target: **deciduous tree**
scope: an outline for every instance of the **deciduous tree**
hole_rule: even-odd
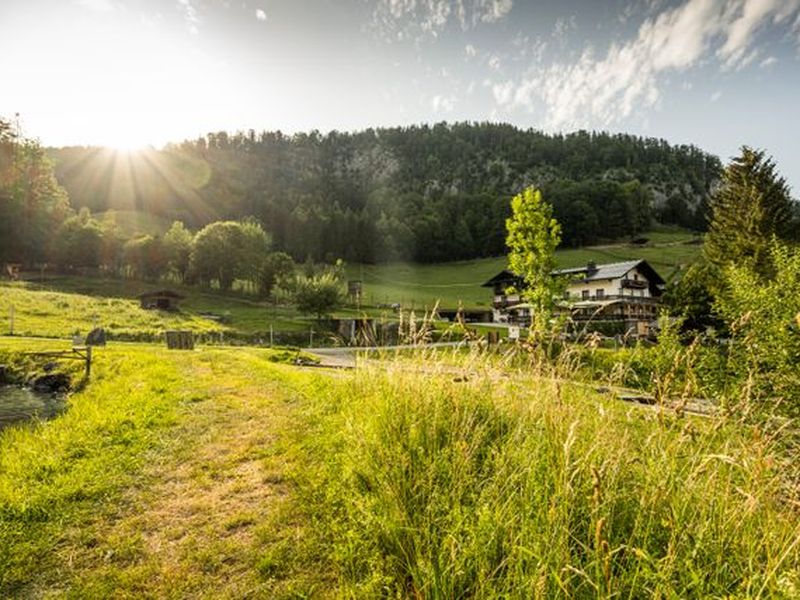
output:
[[[531,304],[533,313],[532,326],[543,331],[549,321],[554,304],[554,297],[558,292],[559,284],[551,274],[555,267],[555,250],[561,240],[561,227],[553,217],[553,210],[551,205],[544,201],[540,191],[529,187],[511,200],[512,216],[506,221],[507,235],[506,242],[510,250],[509,257],[509,269],[524,280],[524,288],[521,292],[524,299]]]

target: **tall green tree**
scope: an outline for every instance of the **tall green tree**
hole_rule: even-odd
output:
[[[100,266],[102,261],[103,231],[100,225],[91,215],[89,209],[83,208],[78,214],[65,220],[57,232],[53,248],[54,261],[64,268],[94,268]]]
[[[513,198],[511,203],[512,215],[506,222],[507,234],[506,242],[510,252],[508,257],[510,270],[524,280],[525,287],[521,292],[524,299],[532,305],[533,318],[531,326],[543,332],[549,321],[554,305],[554,299],[559,289],[559,284],[551,274],[555,267],[555,251],[561,240],[561,227],[553,216],[553,207],[543,199],[540,190],[529,188]]]
[[[208,225],[199,231],[195,237],[191,257],[191,269],[200,281],[209,284],[213,281],[217,281],[221,290],[226,291],[230,289],[240,268],[241,250],[243,243],[241,224],[233,221],[219,221]]]
[[[163,237],[164,250],[168,263],[169,269],[183,281],[189,272],[191,254],[193,241],[193,237],[191,233],[181,221],[175,221]]]
[[[52,250],[53,234],[72,213],[66,192],[57,182],[52,165],[38,141],[25,138],[9,121],[0,118],[0,263],[6,262],[21,263],[27,265],[44,262],[48,257],[48,250]]]
[[[162,240],[159,236],[144,235],[127,241],[124,246],[125,262],[137,277],[150,280],[157,280],[166,272],[168,261]]]
[[[240,224],[241,230],[241,244],[239,250],[240,254],[237,271],[237,277],[250,282],[255,290],[259,290],[263,263],[268,254],[270,239],[259,222],[252,219],[246,219]]]
[[[230,290],[236,278],[250,281],[257,290],[263,261],[268,251],[269,238],[259,224],[249,219],[243,222],[225,221],[215,222],[203,228],[195,237],[190,260],[192,273],[200,280],[207,283],[216,280],[222,290]]]
[[[268,254],[263,260],[261,264],[261,271],[259,281],[259,290],[262,297],[269,297],[276,285],[280,284],[284,280],[294,273],[295,267],[295,263],[289,255],[283,252],[274,252]]]
[[[733,159],[723,172],[721,185],[710,201],[711,220],[704,246],[704,256],[711,265],[722,268],[732,265],[745,265],[762,276],[770,276],[774,271],[770,246],[772,238],[785,239],[790,236],[793,209],[788,186],[784,178],[777,174],[775,164],[764,152],[744,146],[739,156]]]

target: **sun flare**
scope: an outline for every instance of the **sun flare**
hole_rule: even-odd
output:
[[[141,151],[148,147],[152,144],[142,136],[141,132],[123,131],[113,132],[103,138],[102,145],[108,148],[119,152],[130,153]]]

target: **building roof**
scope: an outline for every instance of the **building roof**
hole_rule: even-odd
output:
[[[162,297],[177,299],[183,299],[184,296],[175,292],[171,290],[160,290],[158,291],[145,292],[136,296],[139,298],[151,298]]]
[[[553,276],[573,276],[577,279],[579,275],[582,282],[617,279],[623,277],[634,268],[638,268],[647,278],[652,288],[656,288],[666,283],[649,264],[645,259],[595,265],[593,262],[583,266],[556,270],[552,271]],[[507,270],[503,270],[482,285],[482,287],[493,287],[497,284],[507,283],[516,285],[521,283],[522,278]]]
[[[551,273],[556,276],[567,275],[583,275],[582,279],[585,281],[590,281],[614,279],[620,278],[633,269],[642,267],[649,280],[657,284],[664,284],[663,280],[649,265],[644,259],[595,265],[593,270],[590,265],[574,268],[556,270]]]
[[[516,284],[521,282],[522,278],[518,276],[506,269],[505,269],[481,285],[481,287],[493,287],[497,284],[507,283],[510,284]]]

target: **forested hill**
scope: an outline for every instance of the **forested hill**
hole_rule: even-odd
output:
[[[272,234],[276,247],[291,252],[297,259],[341,257],[352,262],[403,259],[431,262],[502,254],[510,196],[531,183],[543,188],[564,228],[564,244],[578,245],[637,234],[655,221],[703,228],[705,202],[721,171],[720,159],[691,146],[672,146],[663,140],[586,132],[555,136],[501,124],[446,124],[376,129],[353,133],[313,133],[288,136],[279,132],[211,133],[203,138],[137,154],[123,155],[96,148],[52,148],[58,181],[68,190],[72,205],[98,212],[110,209],[143,211],[166,222],[178,219],[195,228],[217,219],[253,216]]]

